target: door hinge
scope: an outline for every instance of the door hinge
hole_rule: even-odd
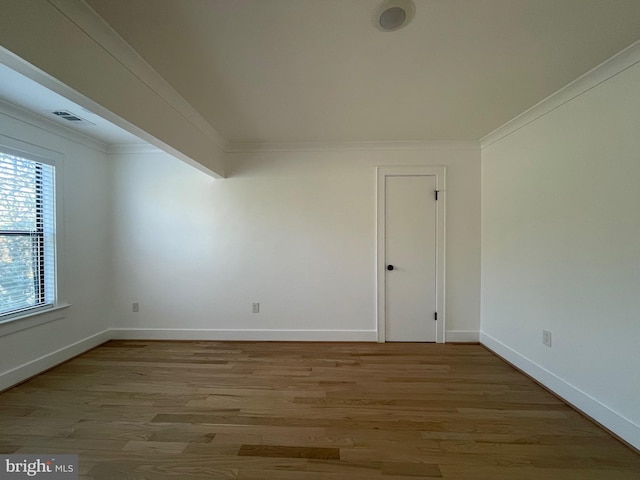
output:
[[[436,312],[434,312],[434,320],[437,321],[438,319],[438,313]]]
[[[438,201],[438,198],[439,190],[434,190],[435,196],[435,200]]]

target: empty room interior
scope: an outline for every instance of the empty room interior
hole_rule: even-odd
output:
[[[65,468],[69,479],[444,479],[639,479],[640,467],[640,1],[623,0],[0,0],[0,478],[23,478],[30,464]]]

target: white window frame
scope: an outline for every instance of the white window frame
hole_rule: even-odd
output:
[[[64,300],[64,275],[63,270],[65,263],[63,259],[64,248],[63,211],[63,178],[64,156],[60,153],[4,135],[0,135],[0,152],[40,163],[51,165],[55,168],[54,180],[55,202],[54,208],[55,224],[55,238],[53,250],[54,273],[53,278],[55,295],[52,304],[0,316],[0,337],[25,329],[30,328],[59,319],[64,318],[64,309],[70,305]]]

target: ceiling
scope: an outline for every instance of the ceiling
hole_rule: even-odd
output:
[[[290,142],[478,140],[640,38],[640,0],[415,0],[415,16],[406,28],[391,33],[375,29],[372,18],[379,0],[85,0],[91,7],[198,111],[228,142]]]
[[[50,121],[110,145],[139,144],[144,143],[141,139],[120,128],[101,117],[58,94],[48,89],[31,79],[0,63],[0,100],[10,103]],[[53,114],[54,111],[67,111],[88,122],[71,122]]]

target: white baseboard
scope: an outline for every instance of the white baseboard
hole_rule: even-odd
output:
[[[134,328],[111,329],[112,338],[117,339],[173,340],[185,340],[254,341],[336,341],[373,342],[377,341],[377,332],[373,330],[267,330],[250,329],[242,330],[206,329]]]
[[[640,450],[640,426],[616,412],[589,395],[509,347],[486,333],[480,331],[480,342],[486,347],[518,368],[526,373],[559,396],[567,402],[605,427],[635,448]]]
[[[0,374],[0,392],[28,379],[93,348],[113,338],[110,330],[106,330],[91,336],[29,362]]]
[[[445,336],[445,343],[477,343],[480,339],[480,335],[479,331],[471,330],[447,330]]]

